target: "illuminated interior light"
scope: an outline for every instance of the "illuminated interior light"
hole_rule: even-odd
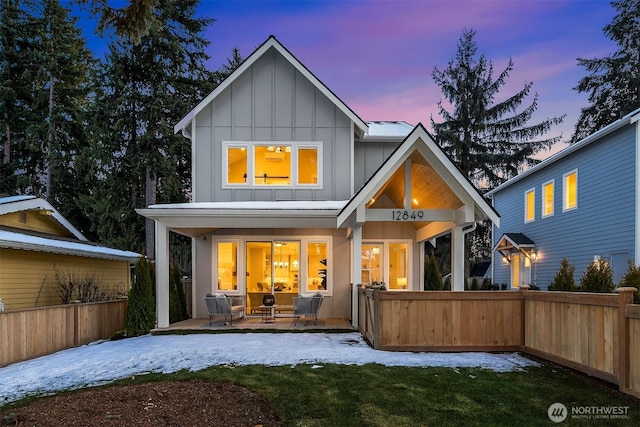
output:
[[[418,202],[416,198],[413,198],[412,200],[414,204],[414,205],[418,205]]]

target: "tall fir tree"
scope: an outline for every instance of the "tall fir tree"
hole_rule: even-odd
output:
[[[30,57],[33,51],[29,46],[33,37],[30,34],[33,28],[31,15],[27,12],[34,6],[23,0],[1,0],[0,15],[0,127],[2,134],[0,174],[0,194],[20,194],[24,192],[24,188],[20,188],[18,184],[25,172],[26,137],[27,115],[31,102],[30,78],[31,72],[30,64],[33,62]]]
[[[562,123],[564,116],[546,119],[536,124],[529,124],[538,105],[538,97],[535,93],[530,103],[519,109],[531,92],[532,82],[526,83],[523,89],[501,102],[494,101],[514,67],[511,58],[506,68],[495,77],[492,63],[483,55],[477,56],[476,31],[464,30],[459,40],[455,57],[444,70],[434,69],[431,76],[440,88],[448,104],[452,105],[452,111],[448,111],[442,101],[438,102],[439,115],[444,119],[441,123],[431,119],[431,123],[437,142],[466,176],[478,186],[493,188],[521,171],[523,167],[529,167],[539,162],[534,155],[559,141],[562,136],[546,137],[552,126]]]
[[[606,57],[590,59],[578,58],[578,64],[583,67],[589,74],[580,80],[578,84],[574,89],[581,93],[588,93],[589,106],[581,109],[581,113],[575,127],[571,142],[576,142],[640,107],[640,0],[620,0],[611,2],[617,13],[611,22],[603,28],[603,33],[619,47],[615,52]]]
[[[88,192],[88,183],[85,179],[88,166],[85,153],[88,142],[87,130],[87,115],[92,98],[92,75],[97,64],[77,24],[78,18],[70,17],[70,10],[62,6],[58,0],[46,0],[41,3],[42,7],[41,12],[34,20],[39,35],[33,45],[39,54],[34,82],[33,110],[35,119],[29,128],[29,135],[40,143],[43,158],[41,167],[42,173],[40,194],[44,195],[66,218],[83,231],[88,231],[89,227],[88,219],[76,202],[79,194]]]
[[[513,69],[513,63],[510,58],[506,68],[495,77],[492,62],[483,55],[478,55],[475,30],[464,30],[459,40],[455,57],[444,70],[433,69],[432,76],[453,111],[446,110],[444,101],[438,101],[439,114],[444,120],[438,123],[431,117],[431,125],[435,135],[436,141],[467,178],[478,187],[491,189],[520,172],[523,168],[532,166],[539,162],[534,155],[558,142],[562,136],[546,137],[552,126],[562,123],[564,116],[546,119],[536,124],[529,124],[538,104],[538,97],[535,93],[530,103],[520,108],[531,92],[532,82],[526,83],[522,90],[500,102],[494,102],[500,90],[506,83],[509,74]],[[468,234],[465,246],[465,272],[469,271],[472,262],[490,255],[490,227],[487,223],[478,225],[474,233]],[[437,245],[449,246],[448,235]]]
[[[146,255],[153,257],[153,223],[149,220],[146,226],[144,221],[133,209],[157,203],[186,201],[190,183],[190,142],[180,135],[174,135],[173,126],[213,85],[212,75],[203,65],[208,57],[205,50],[209,43],[203,36],[204,31],[213,20],[195,17],[198,0],[160,0],[156,10],[155,23],[137,45],[128,37],[118,37],[110,45],[99,80],[102,86],[97,89],[93,146],[96,157],[95,186],[90,196],[84,199],[84,205],[91,209],[99,241],[109,245],[136,250],[146,248]]]

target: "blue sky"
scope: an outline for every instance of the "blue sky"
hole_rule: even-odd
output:
[[[581,108],[587,104],[587,97],[572,90],[585,73],[575,59],[607,56],[617,47],[603,35],[602,28],[612,20],[615,13],[608,0],[397,0],[320,0],[312,1],[290,0],[272,1],[228,0],[224,1],[202,0],[199,10],[201,16],[216,19],[206,32],[210,42],[208,67],[215,69],[222,65],[236,46],[245,58],[270,35],[274,35],[304,64],[364,120],[403,120],[412,124],[423,123],[429,129],[431,115],[438,121],[437,103],[443,97],[430,76],[435,66],[443,70],[454,57],[458,40],[464,28],[476,30],[479,51],[492,61],[496,73],[502,71],[511,57],[515,68],[499,95],[506,98],[522,88],[526,82],[533,82],[533,91],[539,94],[537,119],[567,114],[565,124],[554,129],[553,135],[562,133],[564,139],[569,139]],[[90,22],[84,30],[98,53],[104,43],[92,36]],[[112,1],[116,6],[124,1]]]

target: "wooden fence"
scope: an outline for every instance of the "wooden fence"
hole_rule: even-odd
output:
[[[125,328],[127,300],[122,299],[112,301],[92,303],[82,303],[15,310],[0,312],[0,366],[5,366],[12,363],[30,359],[72,347],[89,343],[96,340],[109,338],[112,334]]]
[[[400,292],[359,289],[359,331],[375,349],[385,350],[424,351],[520,351],[564,365],[616,384],[623,392],[640,397],[640,324],[640,306],[632,304],[634,288],[619,288],[617,294],[601,294],[530,291],[524,285],[520,291],[420,292]]]

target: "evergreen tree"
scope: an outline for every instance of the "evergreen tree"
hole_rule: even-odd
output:
[[[601,260],[597,260],[590,263],[584,273],[580,280],[580,290],[584,292],[606,293],[613,292],[615,286],[614,285],[612,277],[612,271],[608,262]]]
[[[564,257],[561,262],[561,268],[556,274],[549,288],[550,291],[575,291],[575,282],[574,278],[575,266],[569,263]]]
[[[129,337],[142,335],[148,333],[151,329],[155,327],[156,318],[155,311],[155,301],[153,292],[154,286],[152,271],[153,267],[151,263],[141,256],[135,265],[132,280],[132,285],[129,294],[129,298],[127,308],[126,329],[126,333]]]
[[[185,292],[182,284],[180,270],[179,266],[173,262],[170,269],[169,282],[169,313],[170,323],[173,323],[187,319],[188,317]]]
[[[151,27],[147,35],[142,36],[139,44],[134,44],[128,37],[119,37],[111,43],[98,80],[103,84],[96,92],[95,130],[92,143],[97,166],[94,172],[96,186],[83,203],[91,211],[99,241],[105,244],[126,248],[145,248],[148,256],[153,257],[153,220],[146,223],[133,209],[159,203],[187,201],[187,191],[190,187],[190,141],[180,135],[173,135],[173,125],[205,94],[212,88],[211,73],[205,70],[204,61],[208,58],[204,50],[209,43],[203,36],[203,31],[213,20],[194,17],[198,0],[160,0],[155,11],[158,24]]]
[[[477,56],[476,31],[464,30],[459,40],[455,57],[442,72],[436,67],[432,73],[432,77],[441,90],[448,104],[452,105],[452,111],[448,111],[442,101],[438,102],[439,115],[444,119],[438,123],[431,117],[431,123],[437,143],[466,177],[478,187],[493,188],[523,170],[539,162],[534,155],[559,141],[561,136],[545,137],[552,126],[562,123],[564,116],[546,119],[536,124],[529,124],[538,104],[538,97],[535,93],[529,105],[519,109],[531,92],[532,83],[526,83],[523,89],[499,103],[494,101],[514,66],[511,58],[506,68],[495,77],[492,63],[483,55]],[[481,222],[473,233],[467,234],[465,245],[465,276],[468,272],[474,259],[489,257],[490,253],[490,224]],[[449,244],[450,235],[439,238],[438,246]]]
[[[424,264],[424,290],[443,290],[443,282],[442,277],[438,269],[436,259],[432,251],[430,254],[425,257]]]
[[[84,155],[88,140],[86,132],[87,124],[86,118],[92,94],[91,79],[96,66],[96,62],[77,26],[77,18],[70,17],[70,10],[61,6],[58,0],[47,0],[42,3],[42,10],[35,20],[39,35],[32,46],[38,53],[37,71],[34,78],[33,119],[28,130],[33,141],[40,141],[38,148],[42,156],[42,164],[37,167],[42,173],[40,195],[44,195],[66,218],[83,231],[87,231],[89,227],[88,220],[76,202],[79,194],[87,192],[86,172],[88,165]]]
[[[607,57],[590,59],[579,58],[578,63],[590,74],[580,80],[578,84],[574,89],[581,93],[588,93],[589,105],[582,109],[571,142],[576,142],[640,107],[640,0],[619,0],[610,2],[618,13],[609,24],[604,27],[603,31],[606,36],[617,44],[618,49]]]
[[[26,131],[27,122],[26,118],[31,102],[30,76],[32,70],[30,65],[33,61],[30,57],[33,51],[30,47],[32,36],[33,24],[32,19],[28,12],[31,6],[22,0],[2,0],[0,10],[0,127],[2,142],[0,146],[2,150],[2,162],[0,166],[0,194],[19,194],[25,192],[24,188],[20,189],[18,182],[25,172]]]
[[[552,126],[560,124],[565,117],[549,118],[535,124],[529,124],[538,104],[538,97],[536,93],[528,106],[518,110],[531,91],[532,83],[526,83],[523,89],[499,103],[494,101],[500,89],[513,69],[513,63],[510,59],[507,67],[495,77],[492,63],[483,55],[477,56],[476,31],[466,29],[459,40],[455,60],[449,62],[445,70],[434,69],[431,76],[441,89],[446,101],[454,108],[451,112],[446,109],[442,101],[438,102],[439,115],[445,120],[439,123],[431,119],[436,141],[466,176],[477,185],[483,184],[491,189],[514,176],[525,167],[530,167],[538,162],[533,156],[540,151],[546,149],[560,140],[560,136],[544,137]]]

